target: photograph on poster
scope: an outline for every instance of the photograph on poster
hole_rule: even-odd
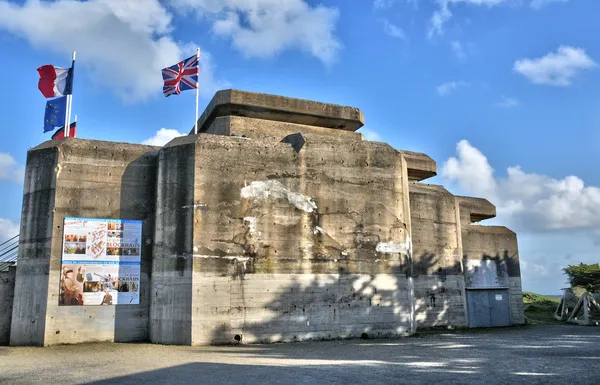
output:
[[[132,304],[138,299],[140,279],[139,274],[139,266],[133,265],[122,265],[113,262],[109,264],[85,264],[63,264],[59,302],[60,305],[73,306]]]
[[[139,304],[142,221],[135,220],[102,219],[84,218],[65,218],[64,225],[63,251],[59,298],[59,305],[66,306],[87,306],[92,305],[101,306],[125,304]]]

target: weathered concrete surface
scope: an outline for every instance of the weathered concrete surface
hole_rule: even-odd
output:
[[[154,216],[156,161],[156,147],[68,138],[60,141],[49,141],[29,151],[26,173],[24,201],[16,283],[10,345],[46,345],[94,341],[146,341],[148,332],[148,309]],[[142,236],[145,241],[142,250],[140,305],[100,306],[58,306],[61,258],[62,254],[63,221],[65,216],[80,217],[138,219],[143,220]]]
[[[0,271],[0,345],[8,345],[10,338],[10,333],[12,313],[13,303],[16,272],[16,266],[11,266],[5,271]]]
[[[12,314],[10,344],[15,345],[43,345],[44,341],[48,292],[48,279],[50,267],[53,227],[53,210],[56,191],[56,182],[55,178],[58,159],[58,148],[50,142],[46,142],[28,152],[24,184],[24,193],[21,220],[20,242],[18,252],[18,267],[15,282],[13,310]],[[57,291],[59,283],[57,279],[56,286]]]
[[[448,326],[465,326],[467,322],[465,289],[505,288],[509,290],[511,318],[514,324],[524,324],[524,318],[517,241],[515,233],[504,227],[471,225],[471,223],[495,217],[496,211],[495,206],[485,199],[468,197],[455,197],[441,186],[418,183],[410,183],[410,196],[413,242],[413,273],[415,281],[415,301],[417,324],[421,327]]]
[[[274,95],[236,90],[223,90],[217,92],[201,116],[198,121],[198,133],[205,132],[216,118],[224,116],[241,116],[283,122],[295,123],[341,130],[356,131],[364,125],[364,117],[361,111],[356,108]],[[193,127],[190,134],[194,132]]]
[[[149,341],[165,344],[249,343],[357,337],[364,333],[376,337],[405,335],[418,327],[466,326],[465,290],[487,285],[509,288],[513,323],[523,322],[516,236],[505,228],[474,226],[475,222],[495,216],[495,207],[485,199],[453,196],[441,186],[414,183],[436,175],[436,162],[424,154],[396,150],[384,143],[366,141],[356,130],[365,120],[358,109],[269,95],[229,90],[218,92],[200,120],[201,134],[177,138],[161,149],[148,146],[69,139],[47,142],[29,151],[23,210],[23,220],[10,343],[43,345],[92,341]],[[103,307],[58,307],[63,218],[67,216],[133,219],[143,219],[141,304]],[[484,272],[482,281],[473,271]]]
[[[466,326],[464,292],[464,280],[461,262],[463,252],[461,236],[459,207],[454,196],[441,186],[416,183],[411,183],[409,187],[410,191],[411,217],[413,240],[413,273],[415,281],[415,309],[418,327],[461,326]]]
[[[183,336],[172,343],[188,343],[187,322],[191,322],[191,344],[230,342],[237,336],[246,342],[332,338],[351,335],[358,336],[367,330],[380,335],[401,335],[410,330],[411,306],[409,283],[406,278],[410,249],[410,223],[406,164],[401,153],[382,143],[359,141],[346,142],[336,136],[316,138],[306,133],[306,144],[299,153],[286,143],[205,134],[176,139],[162,150],[159,161],[157,228],[153,288],[152,330],[170,330],[179,321],[185,330]],[[187,282],[176,298],[161,291],[169,284],[163,281],[160,291],[156,288],[160,276],[177,276],[177,282]],[[186,243],[177,250],[159,245],[180,245],[173,240],[177,233]],[[185,224],[191,220],[193,214],[193,245],[189,240]],[[194,161],[194,170],[189,170],[190,164],[174,163],[167,154],[187,162]],[[190,265],[194,271],[191,277],[191,314],[188,303]],[[171,343],[152,331],[152,341]],[[158,262],[180,258],[179,271],[176,263]],[[193,200],[190,199],[190,178],[193,178]],[[172,172],[163,171],[163,162]]]
[[[464,277],[461,275],[448,275],[444,276],[432,275],[423,275],[414,278],[415,304],[415,318],[417,326],[417,330],[421,330],[429,328],[450,327],[463,327],[467,326],[466,312],[464,292]]]
[[[511,317],[513,324],[524,324],[524,314],[517,239],[515,232],[501,226],[489,226],[469,225],[462,228],[462,232],[466,287],[477,288],[498,288],[505,287],[509,289]]]
[[[288,135],[297,133],[312,136],[315,141],[323,138],[350,141],[361,141],[364,139],[361,134],[352,131],[336,130],[332,136],[332,130],[328,128],[290,122],[283,122],[263,119],[238,116],[222,116],[216,118],[206,129],[203,133],[210,134],[230,136],[231,135],[240,137],[244,135],[252,139],[258,140],[279,142]]]
[[[509,277],[520,277],[520,271],[518,250],[516,233],[503,226],[489,226],[471,225],[462,227],[463,252],[465,260],[480,260],[485,261],[490,260],[495,261],[506,266],[505,270]]]
[[[402,153],[407,163],[408,171],[408,176],[409,180],[414,181],[421,181],[433,177],[437,175],[437,166],[435,161],[426,154],[402,150],[400,152]]]
[[[484,220],[494,218],[496,215],[496,207],[486,199],[472,197],[456,196],[460,208],[461,224],[464,226]]]
[[[191,383],[214,384],[300,383],[307,384],[391,384],[395,383],[426,384],[597,384],[600,376],[600,328],[572,326],[540,326],[428,335],[417,338],[386,340],[361,340],[223,347],[188,347],[145,344],[94,344],[51,347],[43,350],[32,348],[0,348],[0,382],[15,385],[45,382],[59,385],[79,383],[94,384],[180,384]]]
[[[413,275],[443,275],[462,274],[460,263],[463,253],[460,229],[460,218],[459,209],[454,196],[442,186],[417,183],[409,184],[410,192],[410,199],[413,236],[413,252],[414,258]]]
[[[191,337],[192,317],[192,269],[194,213],[195,209],[194,196],[195,137],[189,136],[175,139],[160,150],[158,158],[157,190],[156,199],[156,222],[154,240],[152,280],[151,284],[150,327],[149,339],[154,343],[188,345],[192,343]]]
[[[244,343],[294,342],[312,340],[326,340],[340,338],[358,338],[364,333],[376,338],[401,336],[410,333],[410,302],[406,277],[389,274],[366,275],[350,274],[248,274],[242,279],[201,276],[195,275],[194,288],[193,344],[219,344],[236,342],[236,336]]]
[[[308,125],[273,121],[268,120],[235,116],[223,116],[215,119],[204,133],[229,136],[234,135],[240,137],[244,136],[251,139],[257,140],[279,142],[285,137],[298,133],[310,138],[313,144],[323,140],[329,142],[335,139],[342,148],[346,143],[365,140],[362,134],[350,131],[337,130],[332,133],[332,129]],[[437,172],[436,162],[425,154],[407,151],[399,151],[403,156],[407,164],[408,179],[412,181],[420,181],[435,176]]]

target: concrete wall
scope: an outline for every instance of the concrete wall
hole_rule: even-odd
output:
[[[148,333],[149,293],[154,216],[156,161],[156,149],[149,146],[84,140],[68,138],[60,141],[49,141],[29,151],[26,175],[19,254],[11,335],[11,345],[46,345],[94,341],[131,341],[146,340]],[[143,219],[143,238],[140,291],[140,305],[100,306],[59,306],[58,301],[62,250],[63,222],[65,216],[99,218]]]
[[[429,276],[423,275],[414,278],[415,304],[415,318],[418,329],[422,329],[442,327],[463,327],[467,325],[465,298],[464,296],[465,290],[463,275],[449,275],[443,276],[433,275]]]
[[[293,123],[234,116],[222,116],[213,120],[210,126],[206,129],[206,133],[229,136],[234,135],[240,137],[244,136],[256,140],[279,142],[288,136],[299,133],[305,136],[310,136],[312,142],[316,143],[322,140],[329,141],[335,137],[337,141],[354,142],[365,140],[362,134],[351,131],[337,130],[333,131],[329,128],[305,125]],[[396,151],[402,154],[407,165],[408,179],[419,181],[436,175],[436,162],[425,154],[406,151]]]
[[[155,228],[151,290],[150,325],[149,339],[155,343],[191,345],[192,289],[192,233],[194,225],[194,190],[195,137],[188,136],[176,139],[160,150],[158,158],[157,190],[156,199],[156,224]]]
[[[523,324],[524,318],[517,241],[515,233],[504,227],[472,225],[472,223],[494,217],[496,213],[495,206],[485,199],[468,197],[455,197],[441,186],[418,183],[410,183],[410,199],[412,223],[415,291],[415,309],[417,325],[424,328],[442,326],[466,326],[468,322],[465,302],[465,288],[509,288],[511,319],[514,324]]]
[[[413,272],[415,283],[415,306],[416,318],[418,327],[461,326],[466,326],[464,294],[464,280],[461,261],[462,253],[462,246],[459,207],[454,196],[441,186],[418,183],[410,183],[410,199],[412,223],[413,245]]]
[[[58,149],[52,142],[46,142],[28,152],[24,186],[24,193],[21,220],[20,241],[18,253],[18,267],[15,282],[14,300],[11,327],[10,345],[43,345],[44,341],[48,292],[48,279],[50,267],[51,251],[53,241],[52,236],[54,226],[53,217],[54,200],[56,195],[55,180],[57,171]],[[56,290],[58,290],[58,281],[56,281]],[[61,268],[57,265],[55,269]]]
[[[525,318],[524,314],[525,306],[523,300],[522,286],[521,277],[509,277],[509,301],[511,313],[511,319],[513,324],[521,325],[525,323]]]
[[[482,199],[454,196],[441,186],[413,183],[436,175],[436,163],[425,154],[394,150],[388,144],[368,141],[354,131],[364,123],[361,111],[354,108],[230,90],[217,93],[200,120],[200,134],[177,138],[161,149],[148,146],[73,139],[46,142],[28,152],[19,254],[10,342],[15,345],[42,345],[96,341],[151,341],[156,343],[189,345],[215,343],[293,341],[361,336],[395,336],[414,331],[414,327],[466,326],[465,288],[490,285],[509,287],[513,322],[522,323],[523,316],[516,236],[506,228],[476,226],[471,223],[495,216],[495,206]],[[143,220],[140,305],[98,306],[58,306],[63,230],[65,216]]]
[[[515,324],[524,324],[524,309],[523,304],[517,238],[515,233],[505,227],[499,226],[489,226],[469,225],[463,227],[462,232],[464,259],[464,263],[466,271],[466,287],[479,288],[492,288],[507,287],[509,291],[511,314],[511,321]]]
[[[345,140],[352,135],[320,136],[317,129],[296,124],[293,131],[303,130],[305,144],[299,152],[281,140],[290,132],[269,122],[262,129],[263,140],[204,134],[177,139],[162,150],[159,159],[159,194],[153,276],[152,341],[157,342],[200,344],[233,341],[236,334],[247,342],[359,336],[365,331],[381,335],[399,335],[409,331],[411,313],[410,288],[407,278],[410,227],[406,165],[401,153],[382,143],[366,142],[354,133],[355,140]],[[174,159],[195,159],[195,168],[190,171],[188,162],[172,175],[161,165]],[[182,224],[190,221],[193,212],[193,245]],[[178,323],[184,326],[183,334],[174,340],[170,331]],[[181,287],[170,286],[165,280],[177,274]],[[189,197],[191,176],[194,182],[193,200]],[[191,315],[188,308],[191,278]],[[183,243],[173,242],[177,233]],[[261,120],[253,119],[251,123],[261,125]],[[185,329],[191,320],[191,334]]]
[[[246,274],[244,278],[206,277],[200,278],[195,286],[196,290],[205,294],[212,293],[201,305],[199,295],[197,305],[202,312],[194,319],[194,344],[217,343],[232,343],[238,335],[243,343],[268,342],[282,342],[357,337],[366,332],[370,337],[398,336],[410,332],[410,315],[409,284],[406,277],[388,274],[365,275],[353,274]]]
[[[11,266],[5,271],[0,271],[0,346],[9,344],[11,324],[15,282],[16,272],[16,266]]]

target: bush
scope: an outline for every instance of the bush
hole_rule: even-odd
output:
[[[592,293],[596,292],[600,292],[600,267],[598,263],[589,265],[581,263],[578,265],[570,265],[562,270],[568,277],[571,287],[581,287]]]

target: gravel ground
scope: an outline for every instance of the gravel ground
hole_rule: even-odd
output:
[[[92,344],[35,348],[0,347],[0,383],[21,384],[41,383],[62,384],[86,383],[99,384],[133,384],[140,383],[169,384],[192,383],[277,383],[281,384],[300,383],[483,383],[487,384],[506,383],[559,383],[600,384],[600,327],[543,325],[543,326],[428,334],[409,338],[390,340],[359,340],[282,344],[211,347],[188,347],[145,344]]]

